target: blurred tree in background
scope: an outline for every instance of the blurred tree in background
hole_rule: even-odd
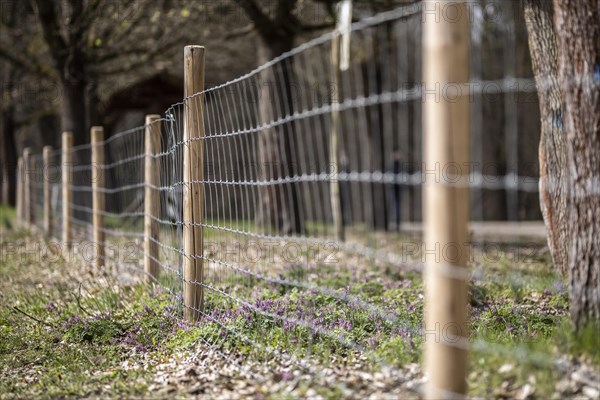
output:
[[[145,113],[161,113],[171,104],[181,99],[182,49],[187,44],[207,45],[206,73],[207,87],[235,78],[298,44],[335,26],[335,0],[219,0],[198,2],[189,0],[139,0],[128,2],[113,0],[4,0],[1,12],[0,66],[2,85],[2,169],[13,178],[17,152],[31,145],[37,154],[45,144],[59,148],[60,131],[73,130],[76,143],[87,143],[89,125],[98,124],[105,126],[107,134],[141,125]],[[530,157],[538,141],[539,127],[536,99],[519,98],[518,114],[510,118],[517,120],[518,170],[509,171],[506,162],[506,126],[504,105],[515,96],[507,92],[487,101],[478,96],[475,100],[481,120],[476,128],[481,134],[479,157],[497,168],[494,172],[500,175],[512,172],[525,176],[537,174],[537,157]],[[492,2],[502,18],[483,18],[485,23],[480,30],[474,29],[473,61],[478,66],[477,79],[502,79],[507,73],[507,67],[495,61],[506,54],[503,36],[515,34],[516,54],[514,73],[516,77],[532,77],[522,14],[518,3],[511,0],[482,0],[479,10],[487,10],[487,2]],[[507,218],[507,208],[522,219],[540,218],[536,194],[518,193],[518,204],[509,209],[504,191],[479,190],[475,220],[499,220]],[[390,46],[402,46],[407,55],[397,76],[408,77],[407,85],[418,84],[420,73],[420,28],[417,23],[409,29],[381,31],[381,35],[394,41]],[[419,102],[408,102],[405,130],[396,125],[407,172],[415,172],[420,166],[422,149],[419,135],[421,119]],[[263,193],[270,202],[262,207],[281,210],[269,224],[284,232],[301,232],[304,226],[294,211],[306,200],[299,196],[285,196],[287,204],[277,193]],[[357,165],[350,158],[348,168],[387,169],[389,162],[381,154],[381,130],[382,110],[374,109],[367,133],[372,164],[367,166]],[[284,126],[282,135],[266,132],[261,137],[263,154],[272,164],[285,159],[290,150],[289,137],[296,127]],[[412,2],[408,0],[354,0],[354,20]],[[407,221],[420,221],[421,215],[419,187],[407,187],[402,213]],[[365,209],[362,217],[371,221],[375,229],[386,229],[389,216],[386,206]],[[360,200],[365,204],[386,204],[386,193],[374,185],[369,198]],[[387,65],[370,65],[369,60],[356,58],[377,75],[389,73]],[[299,78],[296,71],[286,69],[283,78],[287,83]],[[257,118],[269,118],[265,107]],[[506,26],[514,18],[514,33]],[[274,144],[275,136],[284,142]]]

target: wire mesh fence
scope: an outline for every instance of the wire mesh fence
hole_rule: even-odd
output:
[[[346,34],[350,39],[343,71],[335,61],[344,37],[339,31],[326,33],[236,79],[189,96],[143,126],[113,134],[98,144],[104,153],[104,164],[92,164],[92,143],[73,148],[71,211],[75,246],[86,262],[93,262],[94,247],[103,246],[103,264],[129,281],[143,276],[170,293],[178,306],[199,314],[203,333],[198,340],[230,357],[237,352],[258,360],[280,359],[306,369],[311,359],[329,363],[337,357],[366,357],[379,367],[419,361],[428,332],[423,330],[423,276],[427,252],[444,250],[425,248],[422,238],[421,190],[429,173],[446,185],[468,187],[471,191],[473,217],[484,221],[487,204],[504,205],[511,220],[519,219],[519,202],[538,192],[538,177],[520,174],[518,158],[512,158],[501,167],[490,169],[482,157],[485,138],[483,108],[501,98],[507,117],[506,156],[514,149],[519,100],[536,90],[532,80],[511,75],[484,81],[480,68],[466,87],[427,88],[421,84],[422,8],[416,3],[354,23]],[[475,227],[468,266],[446,267],[446,277],[470,282],[470,318],[475,330],[447,345],[553,367],[553,358],[524,346],[514,347],[509,339],[517,333],[499,331],[476,321],[510,318],[486,302],[485,293],[493,287],[507,287],[516,297],[536,295],[563,298],[564,290],[550,272],[539,277],[546,255],[543,239],[518,241],[519,231],[510,232],[515,241],[492,242],[479,238]],[[472,107],[474,162],[467,166],[443,165],[427,170],[423,162],[422,112],[426,96],[454,96],[454,90],[467,90]],[[32,156],[37,178],[31,187],[37,226],[43,230],[44,184],[51,183],[52,237],[62,237],[61,149],[51,152],[51,167],[45,172],[41,155]],[[93,180],[103,177],[103,242],[93,242]],[[184,197],[189,191],[200,197],[201,207],[186,215]],[[190,229],[199,235],[203,250],[190,252],[185,240]],[[531,302],[511,303],[513,319],[531,313]],[[199,137],[185,137],[191,121],[198,124]],[[149,132],[159,132],[156,147],[148,151]],[[186,289],[202,299],[190,304],[184,298]],[[144,207],[151,195],[160,199],[155,209]],[[190,277],[184,269],[190,260],[199,272]],[[187,166],[183,160],[192,147],[198,151]],[[480,40],[483,34],[475,23],[471,35]],[[560,316],[543,309],[544,317],[557,321]],[[156,264],[158,272],[149,274],[145,263]],[[185,169],[202,170],[198,175],[186,174]],[[540,332],[519,332],[535,339]]]

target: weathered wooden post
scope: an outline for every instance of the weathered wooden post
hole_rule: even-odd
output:
[[[73,179],[73,134],[70,132],[63,132],[62,137],[62,164],[61,168],[62,180],[62,236],[63,244],[67,249],[71,249],[73,245],[73,238],[72,225],[73,213],[72,209],[73,197],[72,187]]]
[[[183,293],[185,309],[184,316],[187,321],[194,322],[200,319],[203,308],[203,229],[202,225],[203,221],[204,188],[201,182],[203,178],[204,154],[204,127],[203,123],[204,99],[204,57],[205,50],[203,46],[186,46],[184,52],[184,95],[185,99],[184,112],[184,118],[183,215],[184,269],[184,278]]]
[[[105,201],[105,195],[104,190],[105,186],[104,171],[104,132],[103,127],[96,126],[91,128],[92,173],[92,199],[93,241],[95,251],[94,258],[94,265],[98,268],[105,265],[105,246],[104,223]]]
[[[43,208],[44,212],[44,219],[43,221],[44,231],[47,236],[51,236],[52,232],[52,221],[51,190],[51,185],[49,172],[51,167],[51,156],[52,146],[44,146],[43,151],[43,171],[42,169],[41,179],[43,179],[44,185],[44,189],[43,196],[44,204]]]
[[[145,135],[145,193],[144,200],[145,204],[144,231],[144,250],[145,254],[144,261],[146,276],[148,283],[158,280],[160,269],[159,260],[159,224],[157,218],[160,218],[160,161],[156,156],[161,150],[161,127],[159,115],[147,115],[145,122],[146,126]]]
[[[331,166],[335,171],[330,182],[330,190],[332,214],[336,239],[340,241],[344,241],[345,237],[340,191],[340,183],[337,175],[340,171],[341,166],[339,160],[339,133],[340,129],[339,113],[340,69],[340,36],[333,36],[331,43],[332,49],[331,60],[332,74],[331,78],[332,82],[333,94],[331,101],[331,123],[330,146],[330,158]]]
[[[23,154],[24,167],[22,171],[23,176],[24,196],[24,220],[26,228],[32,228],[33,218],[32,189],[32,182],[31,175],[33,172],[32,165],[31,148],[28,147],[24,149]]]
[[[330,191],[332,214],[335,235],[337,240],[341,241],[345,241],[345,231],[341,198],[339,177],[339,173],[342,167],[340,160],[340,133],[341,129],[339,105],[341,98],[341,71],[347,70],[349,66],[349,61],[352,14],[352,0],[341,0],[337,6],[337,26],[336,30],[339,35],[334,35],[331,40],[331,66],[332,70],[331,81],[332,90],[331,109],[330,157],[331,166],[335,171],[330,182]]]
[[[469,207],[468,168],[470,146],[469,129],[469,96],[467,84],[469,80],[469,25],[466,4],[461,1],[448,1],[426,0],[423,6],[423,21],[424,131],[425,184],[424,189],[424,220],[426,255],[425,280],[425,367],[428,378],[425,397],[431,399],[459,397],[466,392],[468,328],[467,324],[468,236]]]

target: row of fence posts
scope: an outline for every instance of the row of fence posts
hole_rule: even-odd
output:
[[[203,174],[203,138],[204,76],[204,46],[186,46],[184,54],[185,80],[184,136],[183,141],[184,152],[183,229],[184,276],[183,293],[185,319],[191,322],[199,320],[203,310],[203,260],[199,255],[203,254],[203,189],[201,181]],[[144,269],[147,281],[153,283],[158,281],[160,272],[159,249],[160,231],[159,227],[160,213],[160,184],[161,120],[160,115],[149,115],[145,117],[144,198]],[[42,165],[35,165],[30,147],[25,148],[17,166],[16,208],[17,218],[22,227],[33,229],[36,225],[36,192],[40,179],[43,183],[43,219],[42,230],[45,235],[51,236],[53,230],[52,181],[49,177],[49,171],[56,166],[52,165],[52,146],[44,146],[43,151]],[[105,138],[103,127],[95,126],[90,129],[91,157],[92,217],[93,265],[98,268],[104,267],[107,255],[106,251],[105,218],[106,213],[105,188]],[[73,223],[73,169],[74,165],[73,148],[73,134],[65,131],[62,135],[61,162],[62,220],[62,241],[65,250],[72,251],[74,246]]]
[[[449,259],[437,250],[426,255],[425,282],[425,333],[435,332],[435,341],[426,336],[424,361],[428,382],[425,394],[427,398],[447,398],[466,393],[467,349],[455,343],[465,339],[467,322],[467,295],[466,280],[448,275],[448,269],[466,267],[469,209],[469,186],[452,186],[442,182],[438,174],[426,174],[424,188],[424,241],[427,249],[444,249],[449,245],[463,246],[460,256]],[[198,321],[203,313],[204,300],[203,281],[203,241],[204,189],[202,185],[204,142],[203,108],[204,104],[204,47],[186,45],[184,53],[184,86],[183,235],[183,298],[185,319],[192,322]],[[467,84],[469,77],[469,30],[468,15],[465,3],[426,0],[424,4],[423,83],[428,87]],[[429,172],[442,164],[469,165],[469,107],[467,94],[449,99],[444,96],[424,100],[424,160]],[[160,116],[150,114],[146,119],[145,143],[144,250],[144,267],[149,283],[159,279],[160,162],[155,155],[160,153],[161,141]],[[62,137],[62,241],[70,249],[73,242],[72,210],[73,196],[73,135],[67,131]],[[93,202],[93,239],[95,243],[95,267],[102,267],[106,258],[104,227],[105,204],[103,168],[96,168],[92,182]],[[17,212],[19,220],[33,227],[35,216],[31,178],[33,170],[31,151],[27,147],[18,162]],[[91,132],[92,166],[104,165],[104,132],[102,127],[92,127]],[[52,227],[49,180],[44,179],[44,230],[49,235]],[[458,18],[439,18],[442,10],[450,5],[458,8]],[[44,147],[44,172],[49,167],[51,148]],[[343,240],[343,230],[337,229],[336,236]],[[334,107],[332,118],[337,121],[337,111]],[[337,56],[332,55],[334,65]]]

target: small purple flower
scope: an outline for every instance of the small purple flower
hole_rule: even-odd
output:
[[[181,330],[185,330],[189,327],[188,326],[185,321],[181,320],[180,320],[175,324],[176,328]]]
[[[338,325],[339,327],[348,331],[351,331],[353,328],[353,326],[351,322],[347,320],[341,319],[338,320]]]
[[[81,322],[81,320],[79,316],[73,316],[75,317],[70,317],[63,325],[63,329],[68,329],[74,325]]]
[[[143,344],[139,343],[138,342],[135,346],[135,349],[140,352],[146,352],[147,350],[147,349]]]
[[[277,315],[281,315],[280,316],[284,314],[285,312],[285,304],[281,303],[278,308],[277,311]]]
[[[125,336],[122,342],[128,345],[134,345],[137,343],[137,339],[135,334],[134,333],[130,331]]]
[[[52,302],[48,302],[45,306],[45,309],[52,312],[56,311],[57,309],[56,305]]]
[[[563,292],[565,288],[564,284],[561,282],[555,282],[553,285],[554,291],[557,292]]]

